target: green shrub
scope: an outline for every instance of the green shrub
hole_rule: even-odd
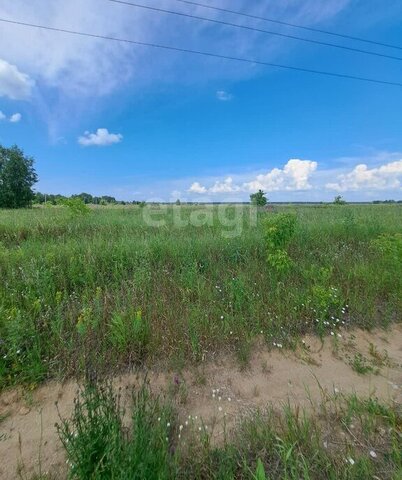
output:
[[[296,215],[289,213],[280,213],[282,214],[271,215],[265,220],[264,229],[267,252],[267,260],[269,265],[279,272],[286,271],[291,267],[292,262],[286,250],[295,232],[296,222]]]
[[[269,215],[265,221],[264,228],[265,226],[265,236],[267,247],[272,250],[283,249],[287,247],[295,232],[297,218],[295,214],[291,213],[281,213],[273,215]]]
[[[63,198],[59,199],[58,204],[67,207],[70,212],[73,216],[80,216],[87,215],[91,211],[90,209],[81,198],[77,197],[73,197],[75,198]]]

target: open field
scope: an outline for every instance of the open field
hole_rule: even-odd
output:
[[[229,207],[219,213],[219,207],[165,207],[159,216],[136,207],[95,209],[88,216],[72,218],[66,209],[55,208],[0,212],[0,353],[0,385],[5,386],[23,382],[34,384],[50,377],[63,377],[82,374],[88,369],[119,369],[131,365],[161,363],[179,368],[185,364],[210,359],[221,350],[237,352],[240,363],[247,364],[254,337],[262,335],[270,348],[294,346],[300,336],[306,333],[331,334],[341,326],[362,327],[386,326],[402,317],[401,237],[394,235],[402,233],[402,207],[378,205],[374,206],[342,206],[298,207],[296,230],[287,250],[294,265],[284,273],[267,265],[268,248],[264,238],[263,220],[276,213],[260,211],[255,225],[249,207]],[[210,215],[212,225],[199,226],[188,224],[191,215],[201,211]],[[158,227],[147,225],[146,215],[166,222]]]
[[[147,459],[142,474],[136,465],[124,465],[125,472],[138,471],[129,478],[150,478],[150,470],[159,474],[153,478],[307,478],[320,478],[324,468],[328,478],[398,478],[402,471],[400,394],[402,379],[399,323],[402,317],[402,205],[349,205],[281,206],[258,211],[248,206],[183,206],[154,206],[98,207],[80,215],[60,206],[0,212],[0,389],[4,390],[0,423],[12,443],[0,437],[5,457],[17,456],[16,430],[23,434],[38,425],[35,409],[51,410],[49,401],[60,400],[63,420],[72,413],[75,379],[85,379],[90,385],[102,378],[148,371],[151,389],[166,392],[168,400],[156,400],[137,385],[133,416],[152,435],[140,440],[162,455]],[[59,431],[69,458],[77,478],[125,478],[119,454],[141,451],[133,438],[119,435],[124,429],[112,395],[99,388],[92,392],[77,415]],[[211,389],[218,386],[239,403],[227,410],[234,434],[217,440],[201,427],[205,437],[189,440],[183,449],[154,422],[156,416],[170,415],[177,441],[184,412],[203,417],[212,429]],[[109,463],[102,472],[80,461],[91,454],[85,449],[98,434],[84,422],[94,404],[99,407],[103,436],[116,435],[112,450],[96,452]],[[296,409],[305,404],[304,382],[315,391],[313,403],[323,402],[324,413],[314,410],[306,420]],[[345,396],[330,400],[306,378],[313,372],[326,390],[338,384]],[[290,393],[296,412],[273,415],[263,410],[272,402],[285,402]],[[49,433],[56,418],[54,411],[44,423],[50,444],[58,432]],[[69,381],[65,391],[58,384],[40,385],[47,380]],[[327,433],[340,448],[323,448]],[[350,432],[350,424],[357,415],[362,430]],[[250,412],[249,421],[238,426],[238,416]],[[39,466],[32,459],[33,453],[26,478]],[[83,428],[77,441],[73,441],[79,423]],[[170,379],[158,385],[159,375]],[[158,442],[168,437],[166,449]],[[324,336],[329,347],[321,351]],[[56,457],[58,469],[65,457]],[[46,467],[54,466],[51,458],[45,461]],[[187,397],[199,394],[199,402]],[[101,410],[110,421],[104,424]],[[374,330],[366,339],[364,330]],[[36,432],[30,440],[36,446]],[[358,342],[365,337],[364,349]]]

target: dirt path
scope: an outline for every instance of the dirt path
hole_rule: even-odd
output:
[[[240,373],[238,364],[230,357],[181,374],[148,372],[148,376],[152,389],[162,392],[176,390],[175,399],[183,421],[191,414],[193,422],[200,422],[201,417],[208,427],[214,430],[214,435],[217,439],[222,433],[223,417],[230,424],[243,413],[253,408],[279,404],[287,401],[304,406],[321,401],[323,390],[331,394],[355,392],[363,396],[374,395],[386,401],[402,402],[402,325],[396,325],[389,332],[380,331],[369,333],[361,331],[342,333],[341,337],[330,337],[322,344],[317,338],[309,337],[296,352],[283,351],[279,348],[269,353],[263,346],[256,348],[248,370]],[[64,385],[51,381],[30,393],[14,390],[3,393],[0,397],[0,419],[7,415],[0,423],[0,479],[17,479],[19,468],[23,478],[30,478],[35,473],[52,472],[57,479],[65,478],[66,470],[64,454],[54,426],[59,419],[55,404],[57,400],[61,415],[65,417],[70,414],[77,389],[76,383],[69,382]],[[116,384],[124,387],[139,384],[135,374],[126,374],[116,379]],[[355,369],[363,371],[368,368],[374,370],[365,374],[358,374]]]

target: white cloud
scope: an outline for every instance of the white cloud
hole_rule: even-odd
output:
[[[9,120],[12,123],[17,123],[22,119],[22,115],[19,113],[16,113],[12,114]]]
[[[216,92],[216,96],[218,100],[223,101],[229,101],[233,99],[233,95],[223,90],[220,90]]]
[[[222,181],[216,181],[214,185],[208,190],[211,193],[232,193],[237,192],[241,190],[241,188],[233,183],[233,181],[232,177],[228,177]]]
[[[350,172],[339,175],[336,182],[326,184],[326,188],[340,192],[364,190],[389,190],[398,189],[401,187],[402,173],[402,160],[398,160],[383,165],[379,167],[370,168],[365,164],[359,164]]]
[[[206,187],[201,185],[199,182],[195,182],[190,186],[191,187],[187,190],[192,193],[202,194],[207,193],[207,191]]]
[[[192,193],[203,194],[213,194],[251,192],[261,189],[268,192],[279,191],[303,191],[311,189],[312,185],[309,182],[311,176],[316,170],[318,165],[315,161],[295,159],[290,159],[282,169],[275,168],[264,174],[259,174],[250,180],[245,182],[238,181],[236,184],[230,175],[223,180],[216,180],[211,187],[206,187],[197,182],[193,183],[188,191]]]
[[[28,75],[22,72],[15,66],[0,58],[0,96],[5,96],[15,100],[21,100],[30,97],[34,83]]]
[[[78,138],[78,143],[84,146],[106,146],[121,142],[123,136],[120,134],[109,133],[108,129],[104,128],[98,128],[95,134],[88,131],[85,132],[84,135]]]
[[[20,113],[16,113],[12,114],[8,119],[7,117],[1,110],[0,112],[0,121],[8,121],[12,123],[16,123],[20,121],[22,119],[22,115]]]
[[[312,188],[308,180],[316,170],[318,165],[315,161],[295,159],[290,159],[284,167],[283,169],[275,168],[265,174],[260,174],[253,180],[244,184],[245,188],[250,191],[255,191],[259,189],[265,190],[268,192],[289,190],[287,191],[307,190]]]

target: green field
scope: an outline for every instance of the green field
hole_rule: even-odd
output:
[[[214,352],[235,352],[242,367],[246,366],[256,337],[263,337],[270,348],[292,348],[303,334],[313,332],[319,335],[335,335],[339,328],[386,326],[402,317],[402,209],[401,205],[318,205],[314,206],[280,206],[271,211],[259,210],[255,218],[249,206],[94,207],[87,215],[74,215],[68,208],[55,207],[0,211],[0,387],[16,384],[35,384],[49,377],[80,376],[89,369],[112,372],[134,366],[160,364],[178,369],[185,364],[199,362]],[[286,248],[289,264],[286,268],[277,268],[266,260],[269,253],[265,223],[284,212],[296,212],[295,232]],[[150,225],[150,220],[163,220],[160,226]]]

